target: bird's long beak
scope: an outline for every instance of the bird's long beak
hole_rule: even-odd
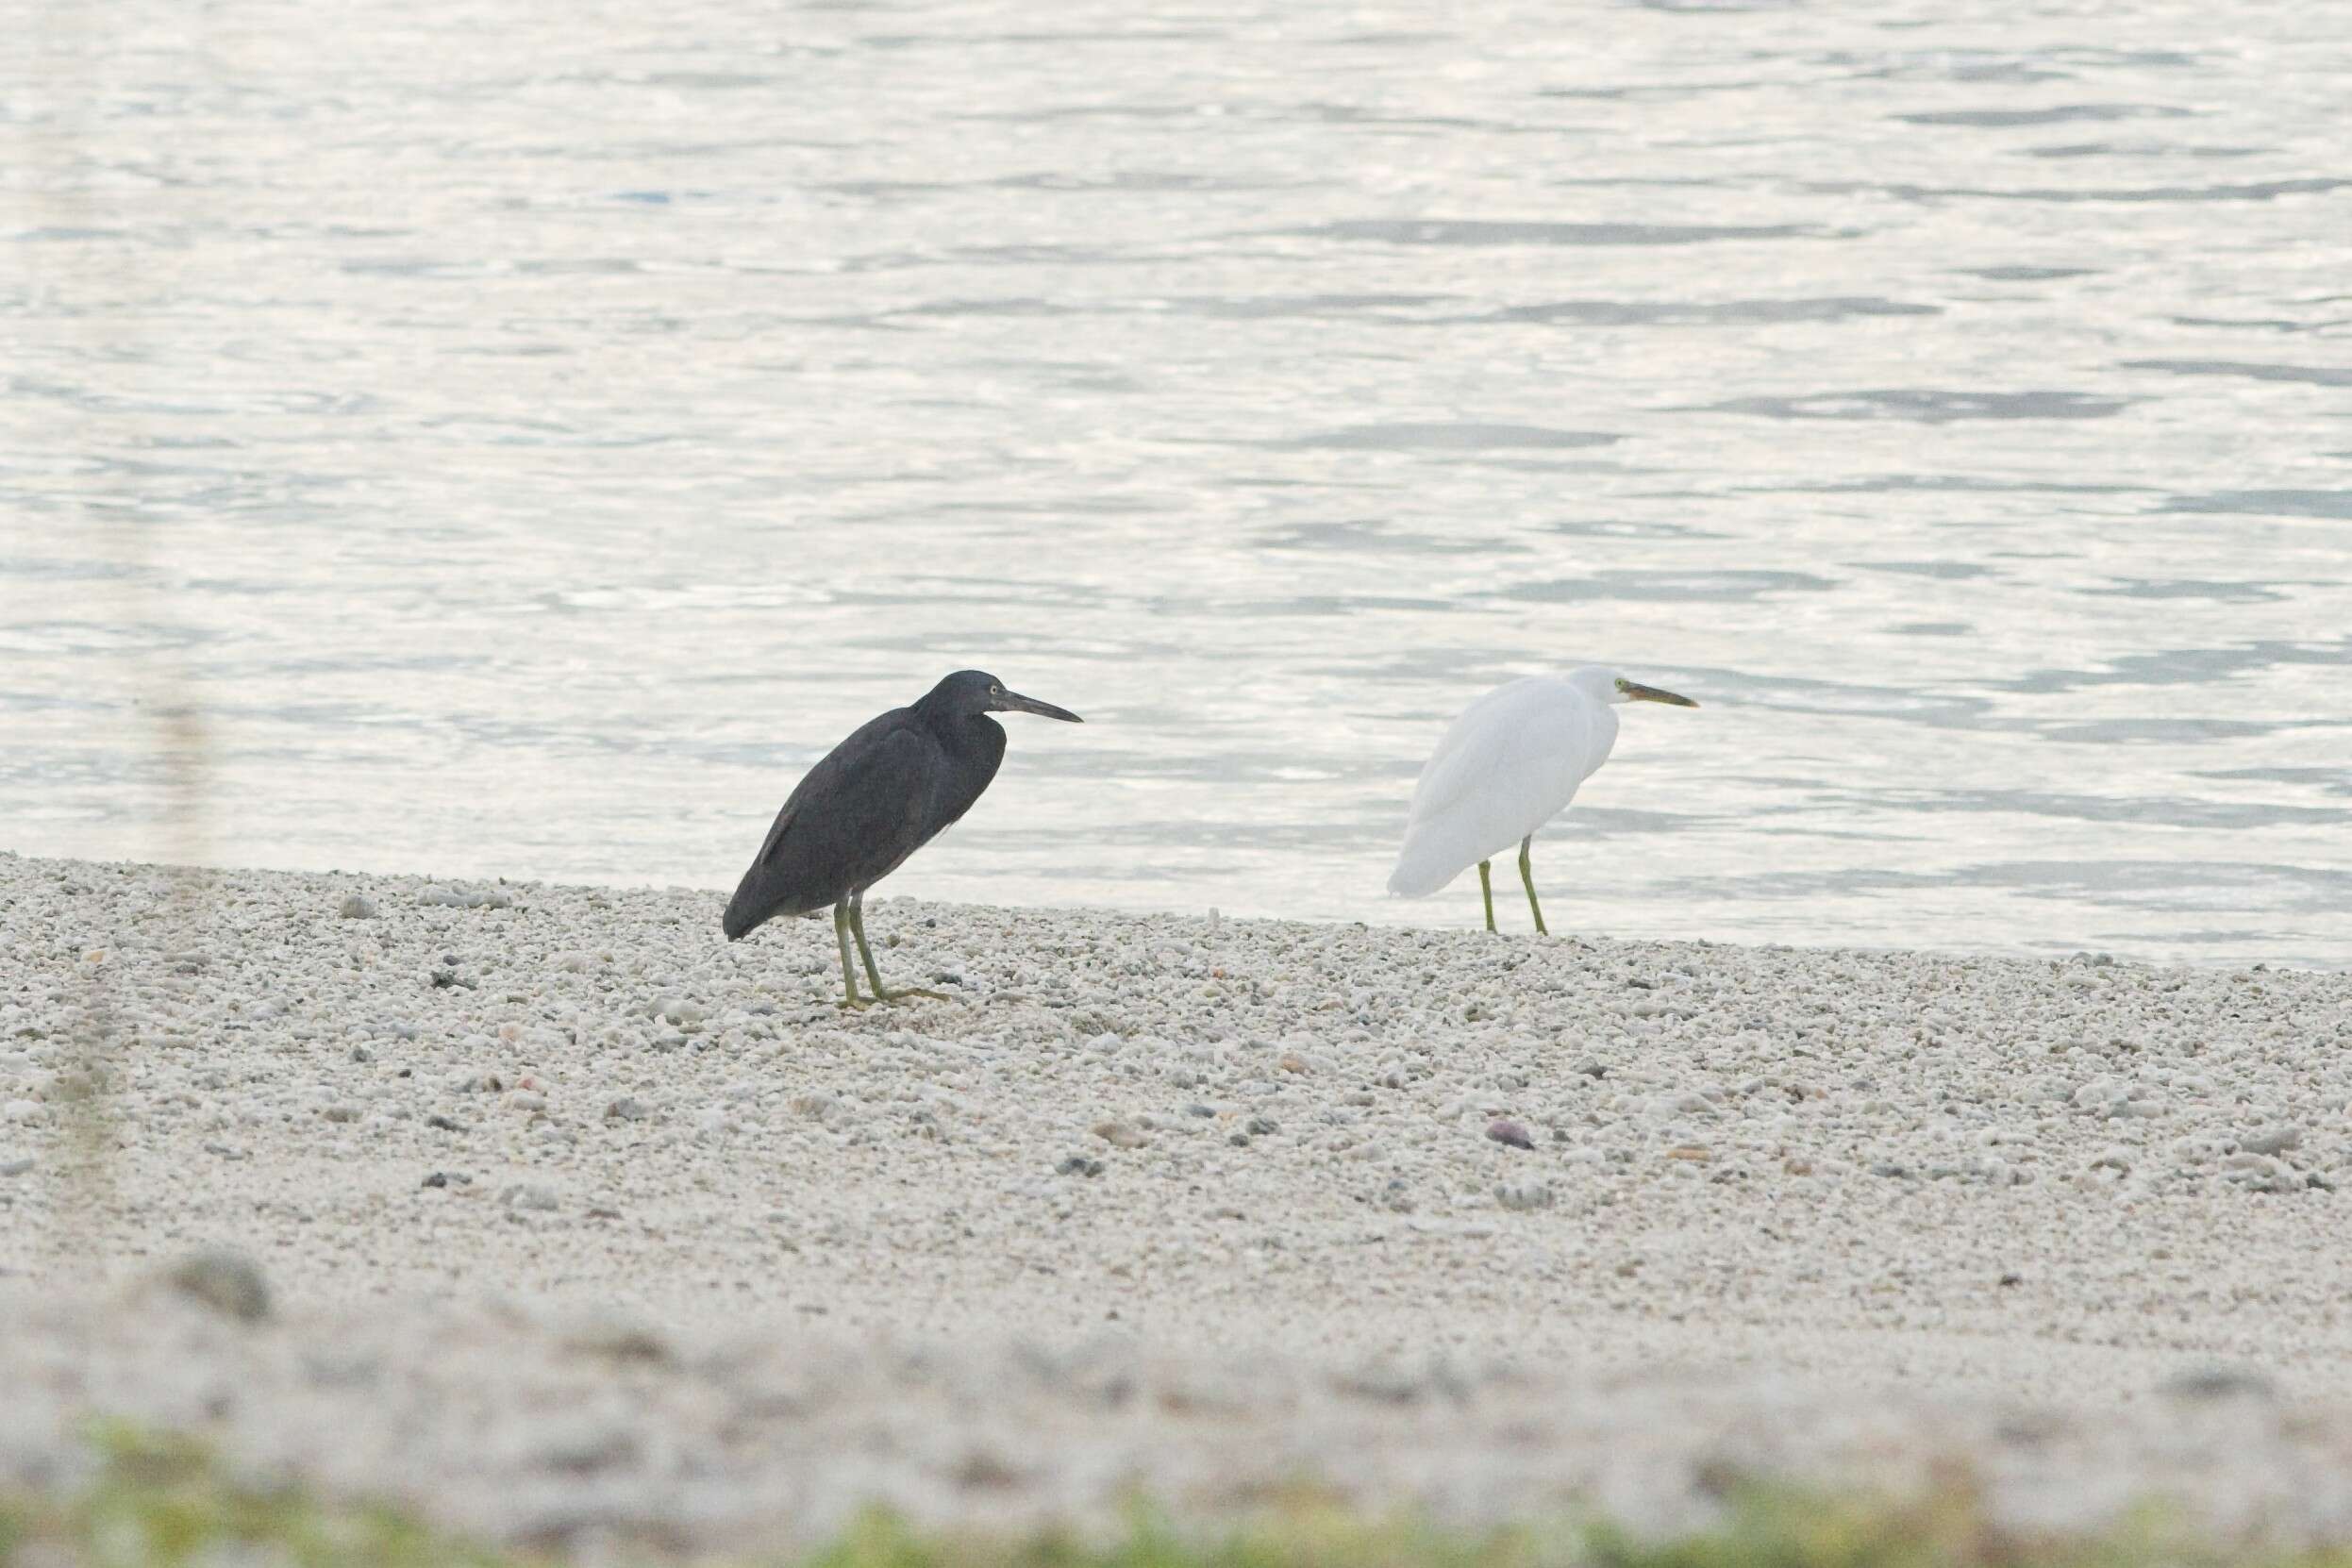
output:
[[[1059,707],[1007,691],[991,705],[993,710],[1026,712],[1068,723],[1084,723],[1079,715]]]
[[[1628,700],[1646,701],[1694,709],[1700,706],[1694,700],[1670,692],[1629,681],[1623,681],[1620,687]]]

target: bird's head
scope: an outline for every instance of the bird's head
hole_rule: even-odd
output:
[[[1064,709],[1010,692],[995,676],[977,670],[963,670],[945,676],[924,700],[925,704],[934,706],[959,717],[972,717],[990,712],[1008,711],[1026,712],[1069,723],[1083,723],[1079,716]]]
[[[1699,707],[1695,701],[1674,692],[1632,681],[1609,669],[1598,667],[1587,667],[1576,671],[1569,678],[1572,683],[1598,701],[1614,704],[1645,701],[1687,708]]]

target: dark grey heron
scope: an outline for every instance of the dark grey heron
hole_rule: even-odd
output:
[[[849,955],[852,937],[877,1002],[916,994],[944,1000],[937,992],[884,988],[862,925],[863,893],[967,811],[988,787],[1003,759],[1007,736],[989,712],[1019,711],[1078,724],[1078,714],[1011,692],[987,673],[966,669],[947,676],[915,704],[885,712],[856,730],[809,770],[788,798],[725,911],[723,928],[729,942],[740,939],[769,920],[832,909],[847,1009],[862,1008]]]

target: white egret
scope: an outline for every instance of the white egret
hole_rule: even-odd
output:
[[[1388,885],[1391,893],[1418,898],[1443,889],[1474,862],[1478,867],[1488,931],[1496,930],[1491,885],[1491,858],[1517,842],[1519,865],[1537,931],[1548,934],[1532,880],[1530,848],[1533,833],[1571,804],[1580,784],[1606,762],[1618,734],[1614,705],[1641,700],[1696,709],[1690,698],[1625,679],[1607,668],[1585,667],[1562,677],[1534,676],[1505,684],[1481,698],[1454,720],[1419,776],[1402,848]]]

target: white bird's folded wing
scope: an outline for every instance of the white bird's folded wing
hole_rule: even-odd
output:
[[[1533,677],[1505,685],[1476,703],[1453,723],[1423,771],[1411,806],[1406,838],[1388,888],[1406,897],[1438,892],[1466,868],[1517,844],[1569,804],[1581,782],[1605,760],[1614,735],[1614,715],[1559,679]]]

